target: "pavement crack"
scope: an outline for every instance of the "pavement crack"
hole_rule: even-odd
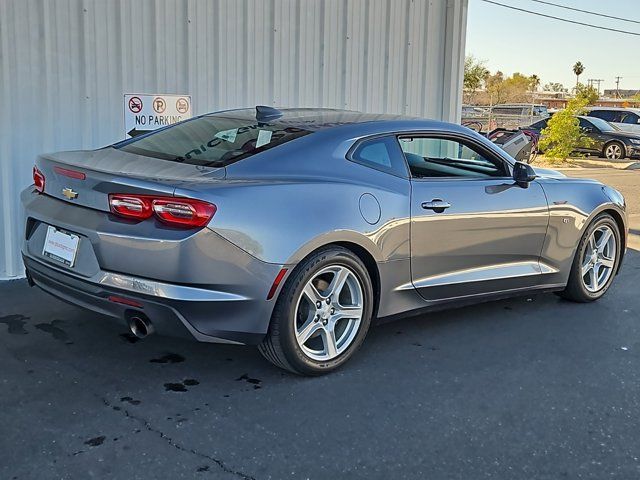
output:
[[[191,454],[198,457],[209,460],[217,465],[222,470],[227,473],[234,475],[245,480],[256,480],[254,477],[237,470],[230,468],[224,461],[212,456],[184,446],[178,443],[172,438],[159,429],[155,427],[147,420],[130,412],[126,408],[122,408],[120,411],[128,418],[144,426],[146,430],[157,435],[158,436],[172,447],[180,451]],[[101,399],[104,405],[113,410],[114,405],[105,398],[103,396]]]

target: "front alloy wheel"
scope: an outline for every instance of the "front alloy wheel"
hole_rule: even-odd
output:
[[[305,375],[316,375],[330,372],[344,363],[355,353],[362,343],[370,326],[374,302],[372,282],[367,269],[358,256],[343,247],[331,246],[315,252],[301,262],[287,278],[274,308],[268,333],[259,347],[260,352],[275,365],[293,372]]]
[[[603,296],[611,285],[619,264],[622,243],[620,230],[617,223],[609,214],[603,213],[596,217],[591,224],[587,226],[577,248],[566,288],[558,294],[567,299],[578,302],[588,302],[596,300]]]
[[[581,270],[583,283],[585,287],[589,292],[596,293],[606,284],[613,273],[617,251],[616,238],[610,226],[606,225],[602,225],[594,230],[589,237],[588,243],[584,251]]]
[[[612,160],[619,160],[624,158],[624,153],[623,146],[616,142],[608,144],[605,148],[604,153],[606,158]]]

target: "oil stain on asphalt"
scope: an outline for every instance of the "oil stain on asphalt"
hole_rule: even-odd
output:
[[[258,379],[249,377],[249,375],[248,374],[244,374],[235,380],[238,381],[243,381],[243,380],[250,384],[252,384],[254,389],[260,389],[262,381]]]
[[[180,363],[185,361],[185,357],[181,355],[173,353],[168,353],[163,356],[159,358],[151,359],[149,363],[158,363],[162,364],[173,363]]]
[[[87,445],[92,446],[90,447],[95,447],[103,444],[103,443],[106,438],[105,436],[99,436],[90,439],[84,442],[86,446]]]
[[[69,342],[69,338],[67,334],[60,326],[65,324],[62,320],[56,319],[48,323],[42,323],[35,325],[35,329],[36,328],[47,333],[51,334],[54,339],[60,341],[64,343],[70,344],[73,342]]]
[[[8,333],[15,335],[25,335],[28,333],[25,329],[24,326],[26,322],[24,321],[30,318],[20,314],[13,315],[9,315],[0,317],[0,323],[6,324],[8,328]]]
[[[187,386],[194,386],[199,385],[199,381],[195,379],[186,379],[181,382],[177,383],[164,383],[165,391],[176,392],[188,392]]]

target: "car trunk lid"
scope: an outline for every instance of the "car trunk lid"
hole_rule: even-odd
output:
[[[90,151],[71,151],[42,155],[37,158],[36,165],[45,177],[45,194],[76,205],[109,212],[108,194],[115,193],[173,195],[176,188],[188,185],[219,182],[225,178],[225,169],[199,166],[179,163],[122,151],[111,147]]]

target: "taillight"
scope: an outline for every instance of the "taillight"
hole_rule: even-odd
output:
[[[39,193],[43,193],[45,188],[45,178],[42,172],[35,166],[33,168],[33,177],[34,185],[36,189]]]
[[[216,205],[193,199],[170,197],[159,197],[146,195],[109,194],[110,212],[123,217],[141,220],[147,219],[154,215],[161,221],[169,225],[186,228],[193,228],[205,226],[211,219],[216,211]]]
[[[155,215],[162,221],[169,224],[190,227],[200,227],[206,225],[216,212],[216,206],[205,202],[189,199],[178,199],[171,198],[167,199],[154,199],[152,205]]]
[[[112,213],[125,217],[134,219],[143,220],[151,217],[153,213],[151,205],[151,198],[145,196],[125,195],[115,195],[111,194],[109,197],[110,208]]]

